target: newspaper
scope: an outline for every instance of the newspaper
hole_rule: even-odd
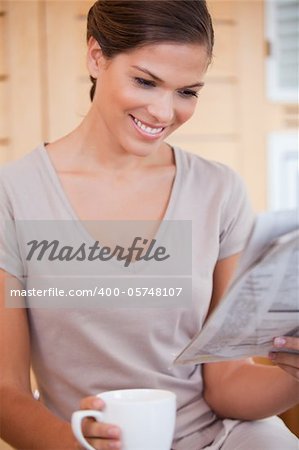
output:
[[[194,364],[244,358],[251,356],[266,356],[273,347],[273,338],[277,336],[290,335],[299,335],[299,211],[292,210],[266,213],[258,215],[251,235],[242,256],[235,276],[226,293],[201,330],[175,359],[173,364]]]

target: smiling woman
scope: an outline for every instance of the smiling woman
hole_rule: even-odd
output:
[[[97,117],[96,125],[100,134],[107,139],[107,146],[117,151],[140,155],[154,154],[168,136],[191,117],[196,105],[196,100],[208,64],[207,49],[199,44],[168,43],[152,44],[116,55],[111,59],[107,59],[97,41],[91,36],[88,43],[88,66],[93,78],[97,80],[93,103],[89,113],[91,117]]]
[[[143,2],[141,11],[137,1],[126,2],[125,8],[123,2],[103,2],[96,2],[89,12],[87,30],[88,48],[88,65],[91,79],[93,83],[90,96],[101,112],[97,125],[100,134],[105,135],[105,128],[115,141],[106,144],[117,148],[119,143],[124,150],[137,155],[146,155],[155,151],[162,143],[165,138],[191,117],[194,111],[199,90],[204,84],[202,80],[212,56],[214,36],[211,20],[204,2],[189,2],[188,8],[185,2],[178,1],[176,11],[170,5],[169,1]],[[185,17],[186,22],[181,21],[180,17]]]
[[[201,450],[296,449],[297,441],[277,418],[267,418],[296,404],[298,392],[296,358],[285,361],[277,357],[279,367],[267,367],[247,361],[173,367],[173,358],[201,328],[210,309],[218,303],[231,278],[252,226],[253,216],[242,181],[230,168],[170,146],[166,139],[192,116],[213,52],[213,28],[205,0],[98,0],[88,13],[87,36],[87,68],[92,81],[90,109],[80,124],[66,136],[47,144],[41,144],[23,159],[1,168],[0,176],[0,230],[1,372],[1,436],[16,448],[66,450],[80,448],[70,426],[71,414],[77,409],[105,409],[100,394],[108,390],[139,388],[172,390],[177,396],[176,426],[171,446],[173,450]],[[83,276],[83,269],[74,277],[66,277],[70,267],[68,261],[60,261],[56,273],[53,265],[43,265],[23,257],[26,244],[24,223],[34,234],[38,222],[58,224],[59,240],[68,253],[68,233],[62,233],[64,221],[71,222],[76,242],[91,242],[93,224],[102,246],[111,242],[126,242],[130,234],[168,249],[164,240],[171,234],[161,232],[161,224],[179,224],[171,241],[179,252],[180,260],[164,278],[160,267],[150,279],[153,292],[163,292],[164,280],[172,290],[185,277],[192,278],[192,294],[180,286],[179,303],[163,303],[163,297],[158,295],[145,306],[133,307],[128,294],[120,307],[109,307],[110,296],[104,307],[92,308],[78,295],[72,304],[82,306],[64,310],[52,305],[65,305],[51,295],[59,283],[67,293],[81,282],[90,285],[90,278]],[[90,418],[83,423],[83,434],[90,445],[99,450],[125,448],[124,434],[114,421],[96,423]],[[44,299],[49,308],[26,308],[29,299],[20,298],[21,309],[10,308],[5,292],[10,279],[26,293],[37,287],[50,294]],[[132,294],[135,280],[149,281],[147,262],[136,259],[132,267],[126,267]],[[38,383],[40,402],[34,399],[30,390],[30,366],[31,362]],[[183,232],[185,223],[192,223],[192,230]],[[294,349],[296,342],[286,340],[286,346]],[[97,275],[103,279],[107,262],[103,267]],[[185,262],[186,244],[192,240]],[[118,223],[118,240],[112,228]],[[115,261],[110,261],[109,272],[113,270]],[[146,224],[146,236],[139,231]],[[115,275],[113,281],[116,288],[119,280]],[[167,261],[172,261],[172,251]]]

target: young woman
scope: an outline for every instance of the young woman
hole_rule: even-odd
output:
[[[72,434],[69,422],[72,412],[79,408],[103,409],[104,404],[95,394],[105,390],[140,387],[169,389],[177,394],[178,404],[176,430],[172,448],[178,450],[222,449],[227,450],[278,449],[297,449],[297,440],[277,418],[264,419],[286,410],[298,401],[298,357],[276,353],[277,367],[257,365],[250,360],[192,366],[172,367],[171,360],[201,327],[209,311],[216,305],[230,280],[252,224],[252,215],[241,180],[228,167],[208,161],[167,144],[167,137],[192,116],[213,52],[213,28],[205,2],[201,0],[185,1],[168,0],[126,1],[98,0],[88,14],[88,68],[92,83],[90,110],[78,128],[58,141],[40,146],[21,160],[2,168],[0,182],[1,216],[16,224],[13,241],[5,240],[4,220],[1,224],[1,399],[1,437],[16,448],[60,450],[79,448]],[[131,221],[192,220],[192,260],[193,294],[191,303],[183,297],[179,306],[170,308],[32,309],[5,307],[5,282],[11,279],[17,283],[26,279],[25,287],[34,286],[34,277],[39,275],[35,265],[24,258],[21,232],[17,222],[24,220],[81,221]],[[87,419],[84,426],[84,434],[95,449],[121,449],[121,431],[113,424],[102,424]],[[30,361],[34,370],[40,393],[40,401],[34,400],[30,387]],[[291,349],[299,346],[295,338],[275,342]],[[49,294],[49,306],[53,299]]]

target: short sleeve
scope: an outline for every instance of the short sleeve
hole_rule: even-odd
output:
[[[24,280],[24,268],[21,256],[20,257],[16,228],[15,219],[11,202],[6,192],[5,185],[1,171],[0,172],[0,268],[19,279],[23,284]]]
[[[220,242],[219,259],[224,259],[243,250],[250,234],[254,223],[254,215],[247,193],[244,183],[239,175],[232,171],[230,171],[228,182],[227,196],[222,211],[220,237]]]

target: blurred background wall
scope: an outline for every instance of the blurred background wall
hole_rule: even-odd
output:
[[[193,119],[174,134],[168,141],[205,157],[226,163],[240,173],[246,183],[255,211],[290,208],[298,204],[298,35],[298,2],[294,0],[238,0],[234,1],[218,0],[208,0],[215,26],[216,40],[214,59],[206,80],[206,86],[200,96],[197,109]],[[85,34],[86,14],[92,1],[54,0],[0,0],[0,164],[16,159],[30,151],[41,142],[49,142],[65,134],[78,124],[88,109],[90,84],[85,65]],[[296,409],[286,415],[289,426],[299,434]],[[6,446],[0,443],[0,449],[4,450]]]
[[[233,167],[243,176],[256,211],[272,208],[290,207],[295,204],[298,187],[298,169],[296,163],[296,154],[298,115],[298,60],[298,3],[294,0],[254,0],[219,1],[209,0],[209,6],[215,22],[216,40],[214,61],[208,73],[206,86],[201,94],[194,118],[172,136],[169,141],[206,157],[221,161]],[[40,142],[53,140],[65,134],[81,121],[89,105],[89,82],[85,65],[85,20],[90,1],[14,0],[0,0],[0,164],[19,157],[30,151]]]

